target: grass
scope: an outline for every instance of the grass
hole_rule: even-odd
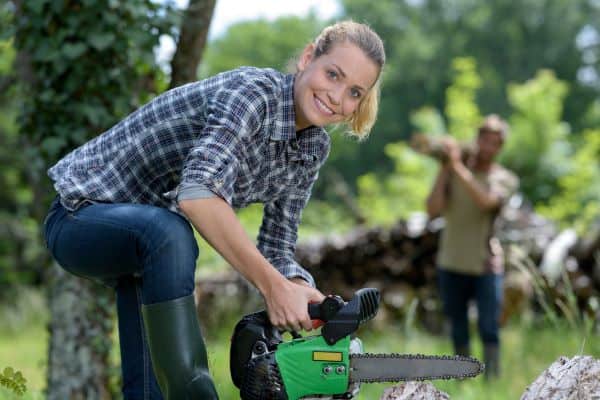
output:
[[[502,330],[502,376],[498,381],[487,382],[481,377],[460,381],[434,381],[434,385],[456,399],[519,399],[526,387],[536,379],[538,375],[560,356],[591,355],[600,359],[600,335],[586,336],[584,329],[578,329],[566,321],[562,324],[536,324],[523,321],[514,321]],[[14,395],[6,389],[0,387],[0,398],[8,400],[38,400],[44,398],[45,372],[47,337],[43,306],[40,310],[41,295],[28,293],[24,306],[0,308],[1,321],[14,321],[0,326],[0,370],[9,365],[15,369],[21,371],[28,381],[26,394],[21,397]],[[400,322],[379,332],[363,326],[358,335],[364,342],[365,352],[386,352],[436,354],[451,354],[450,342],[445,338],[430,335],[412,328],[407,330]],[[239,399],[238,393],[231,383],[229,372],[229,340],[235,321],[229,320],[207,338],[209,357],[211,368],[221,400]],[[363,384],[358,400],[378,399],[385,388],[393,384]],[[474,332],[473,344],[474,356],[481,358],[481,347]],[[15,323],[15,315],[9,316],[10,312],[21,315]],[[27,311],[27,307],[38,307],[37,311]]]
[[[588,337],[581,331],[574,330],[567,324],[561,328],[550,326],[538,326],[523,322],[514,322],[502,330],[503,349],[502,354],[502,377],[496,381],[486,382],[482,376],[462,381],[436,381],[432,382],[437,388],[449,394],[451,398],[468,400],[481,399],[497,400],[512,399],[519,399],[527,387],[553,362],[561,356],[570,357],[583,354],[600,358],[600,336]],[[371,331],[364,328],[358,334],[363,342],[366,352],[378,353],[395,352],[400,353],[451,354],[450,340],[413,330],[406,336],[405,328],[398,324],[383,331]],[[209,356],[215,380],[218,384],[218,391],[223,400],[239,399],[238,392],[230,384],[228,365],[228,336],[220,340],[210,340]],[[358,400],[379,399],[385,388],[392,386],[391,382],[383,384],[362,384]],[[475,357],[482,359],[482,350],[474,332],[473,348]]]
[[[17,396],[7,389],[0,387],[0,399],[13,400],[38,400],[44,398],[43,391],[45,384],[45,375],[47,355],[47,340],[48,336],[46,328],[47,316],[44,297],[39,291],[25,288],[19,288],[13,302],[3,305],[0,309],[0,353],[0,372],[6,367],[12,367],[15,371],[20,371],[27,380],[27,392],[22,396]]]

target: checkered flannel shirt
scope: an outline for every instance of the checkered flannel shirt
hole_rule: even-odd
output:
[[[222,198],[235,208],[241,208],[255,202],[264,203],[264,213],[256,247],[286,277],[301,277],[314,286],[314,279],[294,259],[298,225],[320,167],[328,156],[330,145],[329,136],[323,128],[311,127],[296,133],[293,99],[294,75],[286,75],[271,69],[243,67],[201,81],[188,84],[166,92],[131,114],[112,128],[68,154],[47,171],[66,209],[73,211],[86,202],[123,202],[148,204],[176,209],[177,194],[181,186],[201,185]]]

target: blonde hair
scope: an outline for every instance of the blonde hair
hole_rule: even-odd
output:
[[[375,83],[364,96],[355,112],[345,122],[350,129],[349,134],[361,140],[365,139],[368,135],[376,120],[379,106],[380,86],[380,79],[386,57],[383,43],[381,39],[370,27],[365,24],[355,22],[351,20],[346,20],[334,24],[324,28],[314,41],[315,48],[314,53],[315,59],[324,54],[327,54],[337,44],[349,42],[355,45],[363,51],[379,68],[379,74]]]

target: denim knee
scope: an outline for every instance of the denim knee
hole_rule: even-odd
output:
[[[153,210],[148,226],[141,239],[142,243],[140,245],[144,254],[142,274],[143,288],[143,303],[147,304],[174,299],[192,294],[194,289],[194,278],[196,263],[199,252],[197,243],[191,226],[183,217],[167,210],[158,208]]]

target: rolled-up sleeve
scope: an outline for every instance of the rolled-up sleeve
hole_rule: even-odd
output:
[[[283,275],[288,278],[300,277],[308,282],[314,288],[315,282],[311,274],[299,265],[294,258],[296,246],[298,225],[301,219],[302,212],[310,197],[312,187],[318,176],[318,170],[312,173],[310,177],[306,182],[284,196],[276,200],[265,204],[262,224],[258,236],[258,248],[261,252],[276,268]]]
[[[233,195],[235,181],[238,171],[240,153],[243,149],[244,138],[252,135],[260,129],[266,110],[267,97],[265,91],[250,82],[245,82],[240,80],[235,87],[228,86],[221,89],[209,100],[205,124],[186,159],[181,176],[181,185],[201,184],[231,204]]]

